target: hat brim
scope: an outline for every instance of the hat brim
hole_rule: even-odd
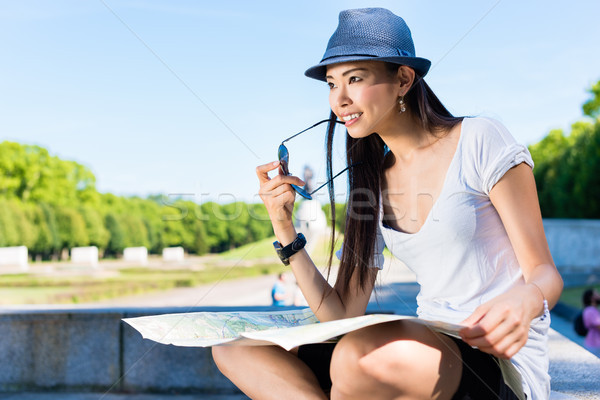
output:
[[[333,57],[322,61],[318,64],[306,70],[304,74],[308,77],[322,81],[326,81],[326,70],[328,65],[347,62],[358,61],[378,61],[394,63],[396,64],[409,66],[415,70],[419,76],[424,77],[427,73],[431,65],[430,61],[426,59],[418,57],[408,57],[398,56],[382,57],[362,55],[349,55],[345,56]]]

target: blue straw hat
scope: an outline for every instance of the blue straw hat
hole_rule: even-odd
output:
[[[320,63],[305,71],[305,76],[326,82],[326,69],[328,65],[345,62],[370,60],[390,62],[411,67],[422,77],[426,75],[431,65],[429,60],[415,56],[415,50],[410,30],[402,18],[383,8],[365,8],[341,11],[339,15],[339,24],[329,41],[324,55]]]

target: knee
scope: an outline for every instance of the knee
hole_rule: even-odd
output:
[[[419,355],[414,341],[404,340],[399,340],[387,344],[364,355],[358,362],[361,372],[378,383],[387,384],[394,384],[400,376],[405,377],[410,376],[415,360],[419,360]]]
[[[341,393],[350,393],[355,392],[356,386],[364,377],[365,372],[362,365],[362,360],[368,353],[368,349],[363,341],[361,341],[355,333],[350,333],[343,337],[336,346],[333,353],[330,368],[330,375],[335,390]]]
[[[398,376],[406,375],[412,368],[411,364],[417,356],[414,342],[409,340],[398,340],[380,345],[364,336],[358,331],[345,336],[337,345],[333,354],[330,374],[334,385],[340,393],[351,393],[363,388],[373,385],[388,385],[397,382]]]
[[[212,357],[216,365],[221,372],[225,375],[227,375],[229,370],[228,365],[229,367],[235,358],[235,356],[233,353],[237,350],[233,347],[221,346],[212,346]]]

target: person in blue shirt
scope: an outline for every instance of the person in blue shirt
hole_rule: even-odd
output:
[[[273,286],[271,291],[272,303],[273,306],[285,306],[286,293],[285,286],[285,281],[283,273],[278,274],[278,279]]]

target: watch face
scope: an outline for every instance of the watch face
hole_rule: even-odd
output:
[[[306,243],[306,239],[302,233],[299,233],[297,237],[292,243],[292,250],[294,250],[296,252],[300,250],[304,247]]]
[[[302,233],[299,233],[292,243],[282,248],[281,245],[278,241],[273,243],[275,247],[277,253],[279,257],[285,265],[289,265],[289,257],[290,257],[302,249],[303,249],[306,243],[306,239]]]
[[[298,251],[300,250],[304,247],[305,243],[304,241],[297,239],[292,244],[292,248],[294,251]]]

